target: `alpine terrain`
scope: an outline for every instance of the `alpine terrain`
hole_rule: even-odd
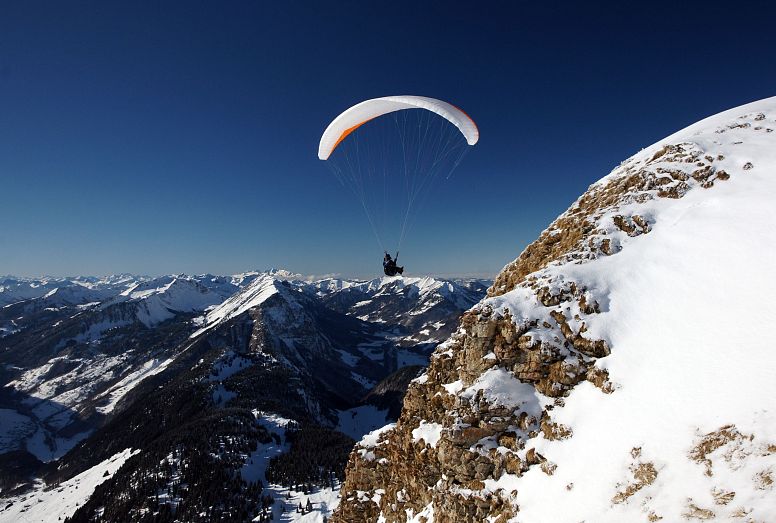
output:
[[[464,314],[458,330],[434,351],[428,369],[411,383],[398,421],[365,435],[350,455],[340,504],[332,521],[499,522],[773,521],[776,508],[776,356],[770,336],[775,327],[772,302],[776,293],[776,98],[769,98],[709,117],[638,152],[593,185],[498,275],[486,298]]]
[[[452,335],[462,312],[481,300],[490,281],[399,277],[362,281],[330,279],[312,282],[282,270],[231,275],[174,275],[155,278],[124,275],[101,278],[0,278],[0,522],[120,520],[149,521],[284,520],[324,521],[335,508],[347,458],[355,440],[397,418],[407,384],[421,373],[437,343]]]

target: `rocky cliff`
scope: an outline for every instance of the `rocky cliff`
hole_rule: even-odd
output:
[[[426,373],[411,382],[398,422],[365,436],[351,455],[335,521],[434,522],[655,521],[709,520],[724,521],[767,521],[776,513],[776,412],[771,407],[776,388],[776,356],[768,339],[776,324],[771,314],[776,262],[776,97],[717,114],[678,132],[636,154],[592,186],[499,274],[485,299],[466,313],[454,335],[436,349]]]

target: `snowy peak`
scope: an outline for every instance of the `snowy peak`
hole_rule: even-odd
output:
[[[74,305],[107,299],[116,295],[139,282],[149,278],[126,275],[119,275],[100,278],[82,276],[63,278],[46,277],[38,278],[20,278],[9,276],[0,279],[0,307],[27,300],[42,299],[50,306]]]
[[[70,286],[64,286],[56,287],[41,297],[40,299],[50,306],[82,305],[92,303],[99,302],[112,296],[115,291],[111,289],[105,289],[85,287],[80,285],[72,285]]]
[[[426,373],[411,382],[398,424],[359,444],[352,455],[341,504],[332,521],[391,519],[397,514],[432,516],[444,521],[600,521],[769,520],[776,511],[773,475],[776,468],[776,420],[770,404],[776,393],[776,356],[770,344],[776,251],[776,98],[770,98],[707,118],[639,152],[596,183],[500,273],[486,298],[463,316],[459,330],[436,350]]]
[[[137,282],[133,284],[119,295],[130,299],[141,299],[154,294],[164,292],[177,278],[174,276],[164,276],[162,277],[143,282]]]
[[[73,303],[83,303],[77,296],[77,293],[91,290],[94,286],[90,284],[88,287],[77,280],[72,280],[61,278],[47,278],[37,279],[17,278],[8,276],[0,280],[0,307],[26,300],[53,297],[57,290],[69,289],[68,292]],[[58,296],[58,298],[64,296],[64,293]]]
[[[328,278],[306,283],[302,286],[308,290],[319,296],[324,296],[334,292],[340,291],[362,282],[358,281],[352,281],[335,278]]]
[[[264,272],[267,274],[277,279],[287,281],[291,281],[300,280],[304,278],[304,276],[300,274],[289,271],[285,269],[272,268]]]
[[[203,333],[262,304],[269,298],[285,289],[278,279],[271,275],[266,273],[256,275],[255,279],[244,288],[208,312],[200,321],[201,328],[192,334],[192,338],[198,336]]]
[[[36,298],[52,298],[56,295],[52,291],[57,290],[62,305],[77,304],[94,301],[101,301],[120,296],[129,299],[142,299],[143,297],[164,292],[163,288],[176,280],[187,280],[196,282],[208,290],[224,299],[232,295],[261,275],[271,274],[279,279],[286,279],[290,280],[299,275],[283,270],[273,269],[265,272],[253,271],[224,276],[209,274],[189,276],[182,274],[157,277],[139,276],[128,274],[122,274],[99,277],[88,276],[27,278],[10,276],[0,276],[0,307],[6,305]]]
[[[503,269],[488,294],[495,297],[512,289],[530,274],[549,265],[594,259],[616,253],[631,239],[651,231],[658,209],[670,207],[689,192],[702,191],[723,185],[733,177],[746,177],[757,169],[768,169],[771,159],[767,152],[772,147],[776,123],[773,113],[776,101],[774,97],[733,109],[705,119],[671,135],[634,155],[593,185],[564,213],[553,222],[518,258]],[[710,197],[720,192],[713,192],[700,198]]]
[[[209,307],[219,303],[224,299],[219,294],[212,292],[194,279],[184,276],[165,276],[160,278],[134,284],[114,299],[103,304],[103,308],[108,308],[117,303],[133,303],[136,307],[137,319],[149,328],[173,317],[178,313],[188,313],[202,311]]]

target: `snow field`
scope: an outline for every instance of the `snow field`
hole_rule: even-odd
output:
[[[64,482],[50,488],[42,482],[31,492],[24,495],[4,500],[5,507],[0,509],[0,523],[16,523],[20,522],[31,523],[52,523],[63,520],[73,514],[77,508],[85,503],[96,487],[111,477],[124,463],[127,459],[138,452],[126,449],[99,464]]]

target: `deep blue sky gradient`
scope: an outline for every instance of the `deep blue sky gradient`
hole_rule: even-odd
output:
[[[31,2],[5,2],[0,13],[0,274],[227,273],[274,266],[304,273],[368,276],[380,273],[380,253],[357,203],[317,158],[317,141],[328,122],[341,111],[362,99],[393,94],[418,94],[445,99],[465,109],[479,124],[482,138],[450,180],[440,186],[403,247],[403,261],[414,274],[495,274],[593,182],[634,152],[699,119],[731,107],[776,94],[776,16],[771,2],[699,3],[419,2]]]

